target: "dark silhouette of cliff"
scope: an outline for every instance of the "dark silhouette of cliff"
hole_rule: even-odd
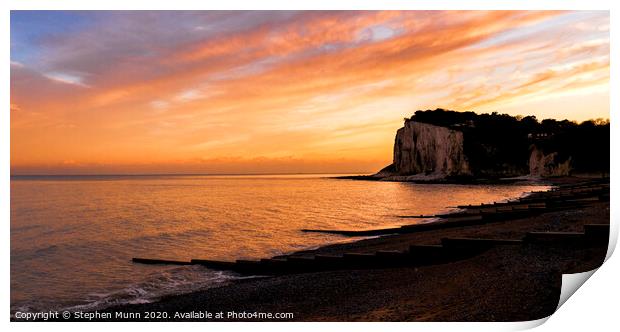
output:
[[[477,114],[473,112],[459,112],[441,109],[436,110],[418,111],[410,118],[405,118],[405,128],[410,121],[449,128],[463,133],[463,150],[473,176],[490,178],[525,175],[531,172],[530,164],[533,149],[537,150],[539,156],[544,157],[545,166],[563,163],[570,165],[570,173],[593,173],[608,174],[610,167],[610,125],[608,120],[592,120],[579,123],[567,120],[547,119],[540,121],[534,116],[512,116],[495,112],[488,114]]]

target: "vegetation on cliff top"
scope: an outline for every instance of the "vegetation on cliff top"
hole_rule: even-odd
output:
[[[531,149],[533,145],[547,153],[557,152],[558,162],[571,158],[572,167],[576,172],[599,173],[609,173],[610,165],[610,125],[608,120],[597,119],[579,123],[567,120],[547,119],[540,121],[534,116],[513,116],[494,112],[490,114],[477,114],[473,112],[459,112],[441,109],[418,111],[410,118],[406,118],[404,122],[413,121],[426,123],[462,131],[464,135],[464,151],[468,158],[472,169],[482,176],[498,176],[517,175],[527,173]]]

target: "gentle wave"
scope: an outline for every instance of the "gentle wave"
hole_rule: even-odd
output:
[[[131,263],[131,257],[139,257],[186,260],[193,258],[232,260],[268,257],[356,239],[331,234],[303,233],[300,229],[365,229],[395,227],[404,224],[433,221],[404,219],[398,215],[430,215],[454,210],[453,206],[504,200],[521,196],[532,190],[547,189],[529,185],[420,185],[408,183],[337,180],[322,177],[269,175],[252,177],[192,176],[48,177],[44,178],[30,177],[11,181],[11,311],[39,311],[51,309],[94,310],[112,305],[151,302],[163,297],[223,285],[240,277],[233,274],[214,271],[197,266],[148,266]]]
[[[155,273],[147,277],[145,281],[127,287],[120,290],[107,293],[91,293],[87,294],[86,303],[62,308],[62,310],[75,311],[87,311],[100,310],[108,307],[129,304],[137,304],[150,303],[158,300],[166,296],[184,294],[196,291],[222,286],[231,282],[231,281],[243,278],[235,274],[219,271],[209,270],[199,266],[185,266],[170,269],[164,272]]]

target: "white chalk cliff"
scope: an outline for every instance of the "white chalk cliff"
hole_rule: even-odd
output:
[[[421,179],[440,179],[449,176],[467,176],[471,175],[469,164],[463,150],[463,132],[429,124],[412,121],[406,121],[404,127],[398,130],[395,139],[393,163],[389,168],[375,175],[390,180],[403,181]]]
[[[555,176],[568,176],[571,172],[571,159],[570,157],[566,160],[562,162],[558,162],[558,153],[556,152],[546,154],[540,149],[533,145],[529,161],[530,176],[550,177]]]
[[[517,165],[503,163],[480,169],[480,162],[476,163],[472,156],[467,156],[464,151],[464,135],[462,131],[440,126],[410,120],[406,120],[404,126],[397,131],[394,147],[393,163],[373,176],[378,179],[389,181],[430,181],[474,177],[511,177],[528,175],[527,168]],[[533,144],[531,148],[529,160],[529,176],[540,177],[563,176],[570,175],[572,167],[570,157],[566,160],[560,160],[557,152],[544,152]],[[523,166],[527,166],[528,160],[523,160]],[[478,165],[479,169],[472,169],[472,165]]]

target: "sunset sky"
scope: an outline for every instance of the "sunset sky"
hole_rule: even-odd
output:
[[[15,11],[11,12],[11,166],[13,174],[184,173],[209,173],[374,172],[391,162],[394,133],[415,110],[443,108],[465,111],[506,113],[582,121],[595,118],[609,118],[609,12],[426,11],[348,12],[239,12],[37,12]]]

